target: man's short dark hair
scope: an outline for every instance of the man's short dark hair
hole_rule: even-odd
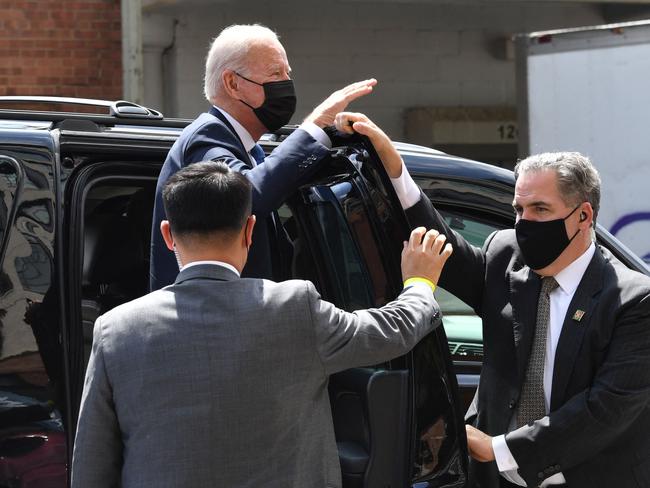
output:
[[[516,164],[514,171],[516,180],[523,172],[551,170],[556,172],[557,186],[563,200],[567,206],[576,206],[584,202],[590,203],[593,210],[593,221],[595,226],[600,206],[601,186],[601,180],[598,172],[589,158],[577,152],[558,152],[532,155]]]
[[[246,177],[230,168],[222,162],[207,161],[192,164],[183,168],[170,177],[164,187],[162,195],[166,214],[173,235],[207,235],[217,233],[229,234],[241,230],[252,209],[252,187]]]

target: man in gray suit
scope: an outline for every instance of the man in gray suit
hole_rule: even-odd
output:
[[[183,266],[174,284],[116,308],[99,318],[95,324],[93,348],[87,372],[72,463],[72,487],[272,487],[341,487],[340,473],[327,389],[329,375],[344,369],[383,362],[407,352],[440,322],[440,312],[432,291],[451,250],[443,235],[420,228],[413,231],[401,257],[405,288],[397,299],[381,308],[348,313],[322,300],[311,282],[295,280],[281,283],[240,277],[251,241],[256,216],[251,215],[251,185],[244,176],[215,161],[190,165],[170,178],[162,195],[168,220],[161,223],[161,230],[169,250],[176,249]]]

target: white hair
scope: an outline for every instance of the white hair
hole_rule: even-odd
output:
[[[251,25],[233,25],[224,29],[213,41],[206,59],[204,83],[204,92],[206,99],[212,103],[221,89],[221,78],[224,70],[229,69],[236,71],[244,75],[248,75],[247,68],[247,59],[251,48],[257,45],[267,45],[274,42],[279,42],[277,34],[267,27],[257,24]]]

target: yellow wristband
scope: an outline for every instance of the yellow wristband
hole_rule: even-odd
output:
[[[426,278],[420,277],[412,277],[406,280],[405,280],[403,284],[405,288],[410,285],[417,282],[425,283],[426,284],[431,288],[432,292],[435,292],[436,286],[432,281]]]

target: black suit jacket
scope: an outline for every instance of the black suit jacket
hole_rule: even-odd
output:
[[[605,249],[597,245],[596,251],[569,306],[557,347],[549,416],[506,435],[506,442],[519,466],[519,472],[529,487],[536,486],[544,479],[561,471],[571,488],[618,487],[650,487],[650,278],[627,268]],[[473,307],[483,321],[484,359],[479,389],[466,418],[477,427],[492,436],[506,433],[512,416],[516,409],[532,343],[538,295],[541,285],[539,277],[522,262],[513,229],[495,232],[481,249],[472,246],[450,229],[423,193],[421,200],[406,212],[412,225],[437,229],[446,235],[455,250],[441,274],[440,285]],[[498,487],[501,479],[495,464],[473,462],[472,467],[479,487]],[[572,319],[578,309],[585,312],[580,321]]]
[[[185,128],[170,150],[158,179],[152,226],[152,237],[150,271],[150,288],[155,290],[173,283],[178,273],[178,267],[173,253],[167,249],[160,233],[160,222],[166,218],[162,200],[162,190],[166,181],[177,171],[186,165],[207,160],[219,160],[225,162],[233,169],[242,173],[251,181],[253,188],[253,213],[258,217],[247,264],[242,275],[250,277],[276,279],[284,278],[273,274],[273,265],[279,254],[276,246],[281,229],[276,229],[271,215],[298,186],[310,176],[327,153],[327,148],[315,140],[304,130],[296,130],[269,155],[262,164],[253,167],[242,143],[234,129],[220,111],[212,107],[208,113],[203,113],[191,124]]]

